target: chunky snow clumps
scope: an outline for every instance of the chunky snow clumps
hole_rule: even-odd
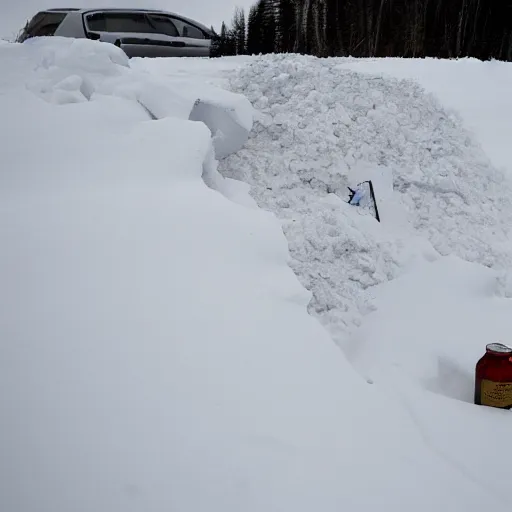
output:
[[[509,232],[512,221],[511,189],[501,173],[493,168],[480,148],[463,128],[457,116],[443,109],[433,96],[426,94],[416,83],[356,73],[345,69],[333,60],[294,56],[267,56],[253,59],[240,68],[231,83],[232,90],[246,96],[257,109],[256,122],[246,147],[223,161],[220,169],[223,175],[248,182],[259,205],[276,213],[282,221],[291,252],[291,265],[301,281],[313,294],[310,310],[320,318],[338,341],[360,323],[361,315],[368,311],[365,289],[397,277],[412,264],[450,254],[497,269],[504,269],[512,263]],[[386,176],[387,183],[380,191],[382,225],[343,202],[348,198],[347,187],[369,178],[381,183]]]

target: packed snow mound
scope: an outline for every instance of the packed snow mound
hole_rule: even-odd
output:
[[[421,265],[417,271],[376,287],[372,293],[375,310],[365,319],[363,327],[357,330],[345,348],[345,353],[357,369],[372,381],[403,387],[404,385],[421,387],[448,397],[473,403],[474,364],[482,355],[482,340],[501,340],[512,328],[512,301],[501,294],[498,274],[491,269],[450,256],[442,258],[433,263]]]
[[[321,311],[321,319],[329,326],[354,367],[369,383],[398,399],[436,459],[467,479],[468,485],[483,489],[500,499],[499,510],[509,510],[510,500],[506,493],[510,450],[499,439],[507,438],[511,412],[480,408],[468,403],[473,400],[474,366],[488,341],[502,340],[510,344],[512,308],[512,273],[499,273],[477,263],[469,263],[455,256],[442,257],[412,225],[407,210],[393,186],[393,166],[378,165],[360,160],[342,177],[350,186],[370,178],[378,191],[382,224],[378,224],[359,209],[350,207],[335,193],[312,195],[310,182],[292,184],[296,198],[309,205],[287,214],[286,205],[294,205],[293,193],[283,187],[279,176],[266,177],[266,163],[280,154],[255,151],[251,160],[238,160],[241,174],[250,173],[247,167],[262,175],[260,185],[277,182],[281,198],[266,207],[274,207],[284,221],[290,247],[301,246],[305,237],[309,240],[300,262],[292,260],[292,264],[303,268],[302,281],[308,279],[317,296],[311,303]],[[495,133],[496,127],[506,126],[512,118],[507,111],[508,96],[499,92],[508,87],[506,63],[469,63],[420,60],[363,59],[330,59],[332,65],[401,75],[420,80],[442,100],[443,106],[458,108],[466,127],[468,118],[481,120],[477,135]],[[144,66],[151,72],[168,76],[192,74],[198,82],[224,84],[234,71],[255,59],[232,58],[213,61],[145,61]],[[494,161],[507,161],[506,131],[491,145],[483,144],[484,149],[499,149],[487,155]],[[328,254],[331,236],[339,237],[332,255]],[[488,72],[505,81],[491,84]],[[360,322],[362,327],[349,336],[343,336]],[[370,421],[377,425],[383,416],[376,413]],[[258,185],[252,179],[253,195],[258,199]],[[504,107],[500,116],[495,115],[497,105]],[[466,507],[460,501],[455,510]],[[326,312],[325,304],[334,308]],[[325,247],[321,259],[317,255]],[[339,195],[346,198],[344,189]]]
[[[170,96],[166,92],[170,88],[178,99],[178,104],[187,105],[187,119],[203,122],[211,130],[216,159],[221,159],[240,149],[246,142],[253,125],[253,107],[245,96],[231,92],[215,84],[199,81],[186,74],[172,73],[168,75],[161,73],[148,73],[146,59],[132,59],[130,62],[132,70],[138,71],[145,79],[150,81],[151,86],[145,89],[139,99],[155,118],[165,117],[168,113],[168,109],[174,110],[174,105],[163,99]],[[154,59],[153,65],[159,65],[170,59]]]
[[[194,59],[149,59],[135,58],[130,60],[131,68],[164,87],[172,87],[183,99],[187,104],[190,99],[195,99],[189,119],[201,119],[211,130],[213,136],[216,158],[223,158],[229,154],[238,150],[244,145],[252,128],[254,111],[253,107],[245,96],[228,91],[226,81],[219,76],[219,65],[224,66],[224,60]],[[143,102],[157,116],[166,115],[160,109],[159,105],[151,106],[153,94],[147,94]],[[191,68],[195,69],[195,73],[191,73]]]
[[[364,289],[397,277],[412,264],[450,254],[497,269],[509,268],[512,263],[510,228],[512,224],[512,189],[502,173],[494,168],[454,113],[445,111],[433,96],[426,94],[416,83],[379,76],[369,76],[344,69],[339,60],[294,56],[266,56],[252,59],[240,68],[231,82],[232,89],[247,96],[258,111],[255,127],[245,148],[220,164],[223,175],[248,182],[259,205],[274,212],[281,218],[289,242],[292,266],[305,286],[314,293],[310,309],[320,316],[337,340],[357,325],[369,306],[362,293]],[[347,187],[373,176],[392,175],[393,190],[387,192],[387,209],[381,226],[344,202],[348,197]]]
[[[337,511],[372,512],[379,508],[425,512],[447,509],[475,512],[486,506],[500,512],[508,509],[505,499],[490,486],[476,486],[470,470],[456,471],[451,461],[433,451],[407,405],[360,379],[317,321],[305,311],[309,296],[287,265],[288,249],[279,221],[269,212],[244,206],[243,188],[223,180],[236,202],[204,185],[205,165],[215,183],[211,134],[204,124],[181,117],[187,106],[174,98],[175,115],[152,121],[136,96],[122,92],[142,90],[151,80],[114,61],[101,72],[97,71],[108,60],[98,45],[99,57],[89,56],[85,72],[77,61],[71,74],[65,64],[34,68],[46,53],[37,44],[0,47],[0,283],[0,411],[0,511],[148,512],[221,510],[226,512]],[[47,71],[54,73],[60,90],[78,92],[78,77],[95,88],[86,101],[56,101]],[[45,83],[45,92],[32,86],[38,78]],[[493,467],[506,474],[499,460]]]
[[[425,90],[434,94],[444,106],[455,110],[462,118],[466,127],[476,136],[483,149],[494,164],[512,175],[512,148],[510,144],[510,135],[512,131],[512,96],[510,92],[512,81],[512,63],[497,61],[481,61],[471,58],[448,60],[428,58],[424,59],[381,58],[377,59],[348,59],[337,59],[338,65],[359,72],[365,72],[374,75],[379,74],[418,81]]]
[[[362,327],[355,332],[343,348],[349,360],[366,380],[400,398],[432,450],[458,470],[464,471],[476,484],[484,487],[506,500],[509,477],[508,471],[489,471],[499,460],[510,459],[512,449],[509,445],[500,447],[491,440],[507,437],[512,419],[511,412],[474,406],[475,364],[483,354],[486,343],[501,340],[510,345],[510,333],[512,329],[512,301],[501,293],[498,273],[491,269],[450,256],[425,264],[395,280],[372,288],[374,311],[365,317]]]
[[[197,100],[194,105],[190,113],[189,119],[195,121],[201,121],[211,130],[215,152],[215,156],[219,159],[224,158],[234,153],[243,147],[249,136],[250,128],[244,128],[236,120],[235,116],[222,105],[217,105],[213,103],[202,100]]]
[[[24,59],[26,67],[31,68],[31,76],[25,83],[30,90],[50,103],[59,105],[89,101],[100,96],[115,96],[132,102],[136,101],[151,119],[161,119],[172,117],[202,122],[209,128],[213,138],[213,145],[217,158],[222,158],[241,148],[246,141],[252,126],[253,108],[245,97],[222,89],[182,77],[178,79],[163,79],[138,70],[131,62],[123,51],[112,44],[82,39],[45,37],[31,39],[21,45],[9,45],[5,47],[8,60]]]

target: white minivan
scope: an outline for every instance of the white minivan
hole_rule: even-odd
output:
[[[70,9],[49,9],[38,13],[29,21],[16,40],[22,42],[32,37],[47,36],[57,36],[77,38],[86,38],[113,43],[122,48],[129,57],[209,57],[213,32],[205,26],[197,22],[176,14],[160,10],[134,9]]]

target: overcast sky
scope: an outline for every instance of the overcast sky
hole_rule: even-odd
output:
[[[37,11],[47,8],[58,7],[143,7],[158,8],[175,12],[196,20],[207,26],[213,25],[217,30],[223,20],[227,22],[231,20],[235,7],[239,6],[247,9],[257,0],[0,0],[0,37],[11,37],[18,32],[28,18],[32,17]]]

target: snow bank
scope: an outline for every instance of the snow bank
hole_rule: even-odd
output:
[[[247,140],[252,127],[252,107],[246,98],[216,87],[194,84],[190,81],[163,79],[150,76],[148,84],[137,88],[137,99],[147,110],[154,119],[160,119],[170,115],[174,116],[178,113],[183,118],[204,123],[211,131],[216,158],[221,159],[241,149]]]
[[[433,451],[453,465],[454,469],[462,471],[479,486],[486,488],[506,501],[509,473],[506,466],[512,452],[510,446],[501,446],[500,439],[507,437],[512,419],[510,412],[476,407],[473,404],[475,362],[483,355],[485,342],[500,340],[510,344],[509,334],[512,330],[512,304],[510,298],[504,298],[497,273],[480,265],[463,261],[455,257],[447,257],[430,264],[423,265],[414,272],[372,289],[375,311],[365,318],[363,325],[352,337],[344,349],[353,365],[366,379],[400,397]]]
[[[259,111],[254,132],[245,149],[221,163],[221,173],[248,181],[258,204],[278,214],[289,242],[292,266],[303,284],[314,293],[309,310],[323,322],[355,368],[367,381],[400,401],[432,454],[476,486],[500,497],[500,509],[511,508],[506,492],[508,473],[506,466],[512,450],[501,442],[510,425],[510,413],[473,406],[474,367],[488,342],[501,340],[509,345],[512,322],[510,259],[512,252],[510,233],[510,178],[492,166],[478,143],[462,125],[460,114],[448,111],[413,82],[349,72],[344,68],[393,69],[387,61],[363,62],[338,59],[323,60],[294,56],[273,56],[255,59],[236,71],[231,83],[234,90],[246,94]],[[368,179],[374,179],[382,205],[382,224],[342,200],[348,196],[346,187]],[[416,61],[409,67],[401,61],[403,74],[413,78],[420,67],[424,76],[432,64]],[[496,164],[509,147],[502,143],[498,152],[481,143]],[[495,125],[508,124],[506,104]],[[464,75],[451,88],[463,88]],[[454,63],[447,76],[454,77],[458,64]],[[488,123],[483,123],[478,133],[485,133]]]
[[[200,121],[207,125],[212,134],[216,158],[221,159],[241,149],[247,140],[253,124],[253,108],[245,96],[230,92],[214,83],[196,79],[179,72],[165,73],[165,65],[169,60],[175,61],[180,59],[133,59],[131,63],[134,70],[139,70],[142,76],[149,80],[150,85],[145,87],[139,97],[140,101],[156,119],[174,113],[174,104],[169,105],[169,88],[173,91],[174,97],[179,97],[179,104],[186,105],[187,118],[196,121]],[[198,59],[203,69],[208,60]]]
[[[512,97],[510,90],[512,83],[512,63],[508,63],[496,61],[484,62],[473,59],[448,60],[426,59],[336,59],[338,68],[351,69],[355,71],[414,80],[428,91],[435,94],[445,107],[452,109],[463,119],[465,127],[473,133],[492,162],[512,176],[512,148],[510,144],[510,135],[512,131]]]
[[[137,97],[149,80],[111,57],[112,48],[90,42],[89,70],[63,71],[67,64],[41,66],[45,43],[0,47],[1,86],[0,115],[0,282],[0,407],[3,421],[0,438],[0,509],[12,512],[71,510],[79,512],[168,510],[279,511],[372,511],[378,508],[419,510],[507,510],[506,500],[494,488],[476,485],[470,472],[454,470],[454,462],[433,451],[410,408],[359,377],[316,321],[305,312],[309,297],[287,265],[287,244],[278,221],[270,213],[236,204],[204,184],[205,165],[215,178],[210,132],[204,124],[183,118],[185,107],[175,100],[175,115],[152,121]],[[63,101],[59,91],[78,93],[85,82],[94,88],[86,101]],[[61,48],[60,62],[76,62],[80,52],[74,44]],[[347,209],[343,215],[357,226],[374,222]],[[226,187],[243,202],[242,187]],[[336,197],[321,198],[332,205]]]
[[[222,174],[251,183],[253,195],[260,206],[275,212],[282,219],[292,258],[291,264],[303,284],[314,293],[310,309],[319,316],[338,342],[359,323],[369,307],[364,294],[364,289],[397,277],[416,262],[435,260],[440,255],[456,254],[463,259],[499,269],[509,269],[512,262],[510,227],[512,223],[511,186],[503,173],[492,166],[480,147],[462,126],[458,116],[445,110],[434,97],[426,94],[413,82],[356,73],[344,69],[337,58],[324,60],[298,56],[269,56],[253,59],[239,69],[232,81],[233,90],[246,95],[258,110],[257,121],[248,145],[221,164]],[[393,192],[387,196],[390,220],[377,227],[355,209],[342,203],[348,196],[347,187],[380,170],[393,174]]]
[[[387,379],[412,380],[415,384],[446,396],[473,403],[474,366],[482,354],[482,340],[500,340],[512,329],[512,305],[510,299],[503,296],[498,273],[483,266],[466,262],[455,257],[445,257],[431,264],[424,264],[416,271],[391,282],[383,284],[372,290],[372,299],[377,309],[365,319],[364,326],[355,333],[346,349],[350,360],[358,367],[364,366],[364,370],[372,380]]]
[[[30,60],[35,72],[26,85],[36,94],[53,104],[63,104],[88,101],[95,95],[108,95],[139,102],[148,115],[153,119],[172,117],[202,122],[211,130],[217,159],[222,158],[241,148],[246,141],[252,126],[252,107],[246,98],[216,87],[197,83],[185,77],[171,79],[158,77],[131,67],[124,52],[112,44],[52,37],[31,39],[22,45],[10,45],[9,56],[10,61],[19,57]],[[26,47],[34,47],[35,51],[28,55],[23,53]]]
[[[227,157],[242,148],[248,139],[252,117],[250,123],[246,123],[245,127],[237,121],[235,115],[231,112],[221,105],[217,105],[211,102],[207,102],[203,100],[197,100],[194,105],[190,113],[189,119],[193,121],[200,121],[210,128],[213,138],[213,142],[215,150],[215,156],[219,159]]]

